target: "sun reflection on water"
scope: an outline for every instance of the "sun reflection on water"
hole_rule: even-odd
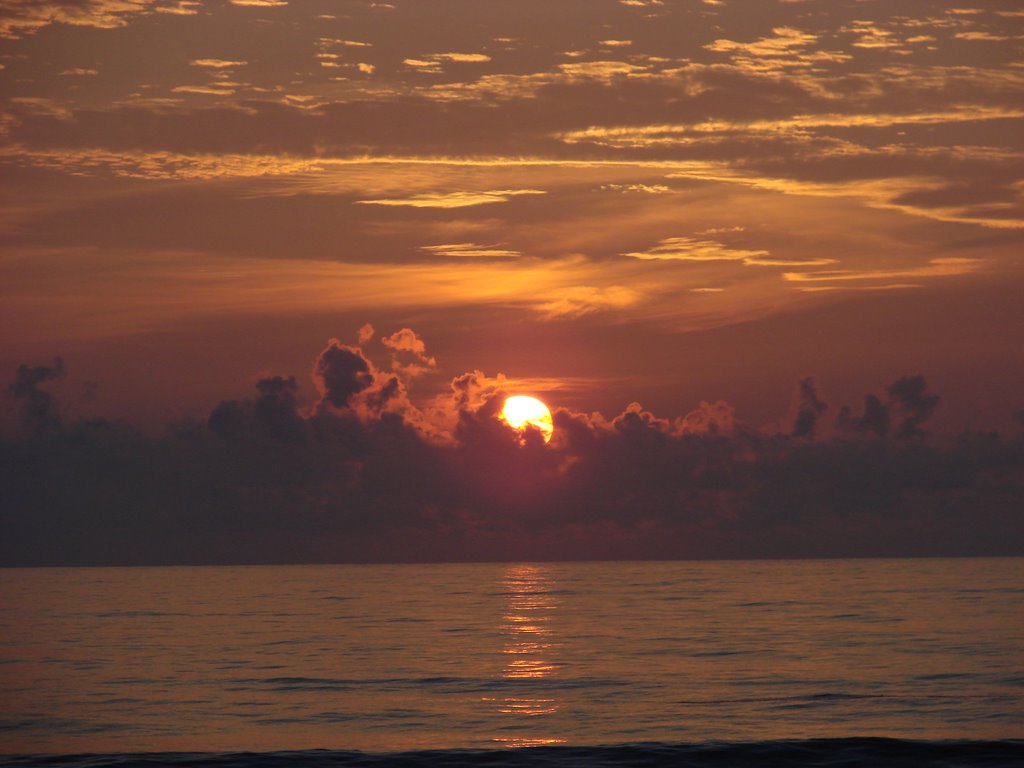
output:
[[[558,609],[558,602],[553,593],[553,584],[547,569],[539,565],[518,564],[509,566],[504,575],[502,583],[506,603],[501,630],[505,637],[503,679],[513,683],[515,694],[488,700],[496,702],[499,712],[508,717],[505,729],[511,731],[527,731],[521,735],[495,737],[494,741],[510,747],[524,747],[564,743],[566,739],[543,736],[535,731],[538,725],[543,726],[544,717],[555,714],[559,708],[554,686],[543,685],[545,681],[557,676],[558,670],[555,653],[559,645],[553,636],[552,617]]]

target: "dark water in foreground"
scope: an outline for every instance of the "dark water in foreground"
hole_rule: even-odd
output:
[[[94,755],[28,761],[48,765],[510,765],[529,764],[630,765],[1023,765],[1024,698],[1024,559],[963,559],[678,563],[626,563],[4,570],[0,580],[0,754]]]
[[[457,768],[480,766],[515,768],[519,766],[562,766],[594,768],[605,766],[670,766],[754,768],[869,766],[873,768],[884,766],[913,768],[965,766],[1016,767],[1024,764],[1024,741],[982,742],[948,741],[929,742],[879,739],[834,739],[789,742],[781,741],[746,744],[715,743],[696,745],[648,744],[595,747],[531,747],[514,750],[441,750],[380,754],[319,750],[267,753],[169,753],[0,758],[0,766],[23,768],[190,768],[210,766],[214,768],[331,768],[336,767]]]

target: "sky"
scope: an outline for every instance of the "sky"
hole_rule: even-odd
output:
[[[1021,427],[1024,404],[1024,12],[1018,3],[826,0],[393,0],[0,0],[0,369],[7,379],[0,428],[8,458],[8,562],[118,562],[545,557],[674,557],[1023,552]],[[537,445],[499,424],[500,399],[513,393],[540,396],[556,414],[553,442]],[[250,483],[262,488],[250,549],[229,551],[225,505],[245,505]],[[122,517],[156,495],[202,517],[186,525],[163,506],[129,532]],[[119,509],[83,539],[83,510]],[[385,478],[419,477],[402,495]],[[969,508],[989,515],[976,526],[962,517]],[[849,500],[867,482],[881,495]],[[891,508],[910,519],[873,519]],[[286,548],[279,525],[295,529]]]

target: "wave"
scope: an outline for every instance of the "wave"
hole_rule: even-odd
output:
[[[578,766],[582,768],[600,768],[604,766],[684,766],[695,768],[821,767],[862,766],[921,768],[979,767],[994,768],[1024,765],[1024,740],[940,740],[932,741],[877,738],[840,738],[836,739],[789,740],[738,743],[714,742],[696,744],[644,743],[609,746],[552,746],[511,749],[459,749],[380,753],[327,750],[313,750],[255,753],[132,753],[0,756],[0,766],[7,768],[241,768],[373,768],[388,766],[399,768],[459,768],[477,766],[496,768],[517,768],[521,766]]]

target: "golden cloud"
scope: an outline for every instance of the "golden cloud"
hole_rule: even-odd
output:
[[[494,246],[486,246],[468,242],[454,243],[421,246],[421,250],[437,256],[464,258],[468,257],[475,258],[514,258],[522,256],[521,252]]]
[[[663,239],[655,246],[645,251],[635,251],[622,254],[636,259],[659,261],[739,261],[746,263],[754,263],[753,259],[769,256],[769,252],[764,250],[750,250],[734,249],[714,240],[699,240],[688,237],[672,237]]]
[[[227,60],[215,58],[204,58],[202,59],[196,59],[189,62],[191,66],[194,66],[206,68],[219,69],[244,66],[248,64],[248,61],[232,60]]]
[[[785,280],[793,282],[821,282],[900,279],[906,278],[953,276],[969,274],[977,271],[983,266],[983,260],[973,258],[948,257],[931,259],[926,266],[904,269],[838,270],[811,272],[789,272],[782,274]]]
[[[405,206],[421,208],[458,208],[486,204],[506,202],[514,197],[524,195],[538,195],[545,194],[544,190],[526,189],[511,189],[507,190],[492,190],[475,192],[463,191],[447,193],[422,193],[403,198],[360,200],[355,202],[359,204],[389,206]]]

